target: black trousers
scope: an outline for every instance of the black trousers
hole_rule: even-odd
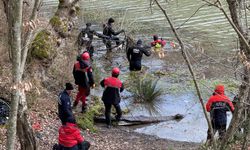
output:
[[[87,141],[83,141],[83,142],[72,147],[64,147],[64,146],[60,144],[56,144],[53,146],[53,150],[88,150],[90,146],[90,143]]]
[[[61,121],[62,125],[66,125],[67,119],[66,117],[59,116],[59,118]]]
[[[93,45],[90,45],[86,47],[86,48],[90,55],[91,60],[92,59],[94,51],[94,49]]]
[[[115,41],[116,42],[116,46],[118,46],[121,42],[119,38],[114,36],[110,38],[112,39],[111,40],[107,40],[105,38],[103,41],[106,46],[107,51],[110,51],[108,52],[112,51],[112,41]]]
[[[219,138],[220,140],[223,139],[224,136],[226,132],[226,124],[220,125],[218,125],[212,121],[212,126],[214,134],[216,134],[217,130],[219,133]],[[207,134],[207,140],[210,140],[212,137],[211,131],[208,129]]]
[[[112,105],[114,106],[116,111],[117,115],[115,116],[117,121],[119,121],[122,115],[122,112],[119,104],[111,104],[104,103],[105,107],[105,115],[106,123],[107,125],[111,125],[111,114],[110,116],[111,112],[111,109]]]
[[[130,65],[129,70],[132,71],[140,71],[142,67],[141,66],[141,61],[130,61]]]

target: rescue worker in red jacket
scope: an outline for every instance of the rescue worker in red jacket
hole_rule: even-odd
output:
[[[157,35],[154,35],[153,38],[154,41],[151,42],[151,46],[153,49],[152,50],[158,54],[159,58],[163,58],[165,56],[163,47],[166,45],[166,41],[162,39],[159,39]]]
[[[83,136],[81,136],[80,130],[77,128],[75,119],[73,118],[69,118],[66,124],[67,125],[62,125],[59,130],[59,145],[57,149],[60,150],[88,150],[90,146],[90,144],[89,142],[85,140]]]
[[[112,76],[104,79],[100,82],[101,86],[105,88],[104,92],[103,93],[102,99],[104,103],[105,107],[105,115],[107,127],[110,128],[111,126],[111,120],[110,116],[112,104],[115,107],[117,115],[115,116],[117,121],[120,121],[120,119],[122,115],[120,104],[119,104],[121,99],[120,94],[124,89],[123,83],[118,79],[120,72],[119,68],[116,67],[112,69]]]
[[[84,52],[78,60],[74,65],[73,74],[75,80],[75,84],[78,85],[78,92],[76,96],[76,100],[74,102],[73,107],[76,107],[80,100],[82,101],[82,112],[85,112],[86,108],[86,98],[90,93],[90,87],[94,87],[95,86],[92,72],[92,68],[90,64],[90,56],[88,52]]]
[[[206,105],[206,109],[209,113],[210,112],[211,121],[214,133],[215,134],[218,130],[219,134],[219,139],[221,139],[224,137],[226,130],[227,119],[227,115],[226,112],[229,111],[233,112],[234,111],[234,107],[232,103],[228,97],[224,95],[224,86],[222,85],[217,85],[213,94],[209,99]],[[208,133],[207,140],[210,140],[211,138],[211,133],[208,129]]]
[[[151,43],[152,48],[154,45],[155,47],[158,42],[163,48],[166,44],[166,41],[161,39],[158,39],[160,38],[156,35],[154,35],[153,38],[154,42],[153,40]]]

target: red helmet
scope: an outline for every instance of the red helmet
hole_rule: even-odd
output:
[[[116,67],[115,66],[112,70],[112,75],[119,75],[120,71],[120,69]]]
[[[89,60],[90,56],[88,52],[84,52],[81,56],[82,59],[85,60]]]

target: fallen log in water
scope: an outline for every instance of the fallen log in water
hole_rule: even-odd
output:
[[[173,116],[122,116],[119,123],[117,124],[120,125],[128,126],[135,125],[140,125],[144,124],[157,123],[161,122],[170,121],[174,120],[179,121],[184,118],[184,115],[178,114],[177,114]],[[94,119],[95,122],[101,123],[105,123],[105,117],[103,116],[96,116]],[[115,121],[115,118],[112,118],[112,121]]]

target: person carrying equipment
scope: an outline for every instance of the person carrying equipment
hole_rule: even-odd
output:
[[[206,109],[209,113],[210,112],[211,121],[214,134],[218,131],[219,133],[219,139],[221,140],[224,136],[226,132],[227,116],[226,112],[229,111],[233,112],[234,111],[234,107],[232,103],[227,96],[224,95],[224,86],[222,85],[217,85],[213,94],[209,99],[206,105]],[[208,141],[211,140],[211,132],[209,129],[207,132],[207,139]]]
[[[102,97],[102,101],[104,102],[105,108],[105,116],[107,127],[110,128],[111,126],[111,120],[110,116],[112,104],[115,107],[117,115],[115,117],[117,121],[120,121],[120,119],[122,115],[120,104],[119,104],[121,99],[120,94],[124,89],[124,85],[123,84],[118,78],[120,72],[119,68],[116,67],[112,69],[112,76],[104,79],[100,82],[100,85],[105,88]]]
[[[67,83],[65,84],[66,88],[59,94],[58,101],[58,115],[63,125],[65,125],[68,118],[73,118],[73,115],[71,107],[71,93],[73,89],[73,85],[71,83]]]
[[[129,62],[129,67],[130,71],[140,71],[141,69],[141,62],[143,54],[147,55],[145,56],[149,56],[151,55],[151,51],[146,50],[146,49],[142,44],[142,40],[138,39],[140,40],[138,40],[136,45],[128,48],[127,54],[127,58]]]
[[[94,48],[92,44],[93,38],[96,33],[96,31],[92,29],[91,28],[91,23],[86,23],[86,28],[82,29],[79,34],[77,39],[78,47],[79,51],[80,51],[85,48],[87,48],[85,49],[89,52],[91,59],[92,57],[94,52]]]
[[[94,80],[92,72],[92,68],[89,61],[90,57],[88,52],[84,52],[78,60],[74,65],[73,71],[73,75],[75,80],[75,84],[78,85],[78,92],[76,96],[73,106],[75,108],[81,99],[82,102],[82,112],[85,112],[86,108],[86,98],[90,93],[90,87],[95,87]]]
[[[154,35],[153,38],[154,41],[151,42],[151,46],[153,49],[153,51],[157,53],[159,57],[160,58],[161,58],[165,57],[164,50],[163,52],[163,48],[166,44],[166,41],[161,39],[159,39],[157,35]]]
[[[116,41],[116,46],[119,46],[121,43],[120,39],[117,37],[116,36],[125,31],[123,30],[121,30],[117,32],[116,33],[113,29],[113,23],[116,21],[112,18],[109,18],[107,23],[103,25],[103,35],[107,36],[109,38],[104,38],[103,41],[106,46],[107,50],[107,52],[111,52],[112,48],[112,40],[115,41]]]

